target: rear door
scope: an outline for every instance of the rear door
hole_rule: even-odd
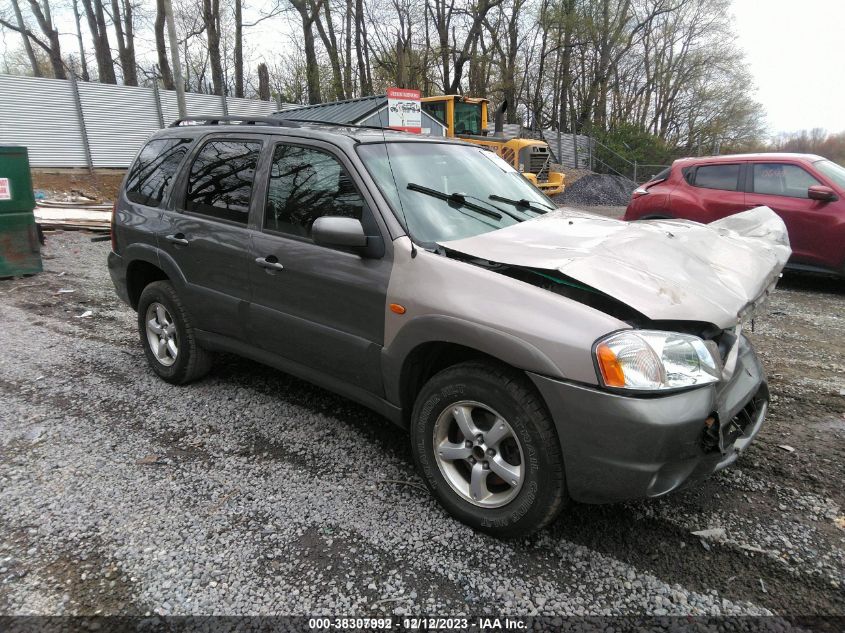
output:
[[[174,207],[164,213],[165,227],[159,238],[161,250],[174,261],[185,278],[185,301],[200,329],[236,339],[243,339],[249,298],[249,265],[251,261],[251,231],[248,224],[253,197],[253,185],[263,143],[259,136],[220,134],[202,138],[189,161],[189,169],[182,179],[180,190],[174,198]]]
[[[751,165],[749,192],[747,200],[749,206],[768,206],[784,220],[788,230],[794,261],[810,264],[823,263],[830,260],[830,254],[823,252],[827,232],[837,226],[838,220],[834,214],[830,212],[830,203],[808,199],[808,187],[823,184],[805,169],[797,164],[777,162],[758,162]]]
[[[358,178],[353,165],[329,144],[299,139],[275,143],[261,211],[261,230],[255,233],[250,274],[253,293],[249,323],[249,338],[252,344],[308,368],[379,395],[383,392],[379,353],[383,345],[387,287],[391,266],[390,252],[380,257],[363,257],[355,252],[316,245],[311,238],[311,226],[316,218],[327,215],[355,217],[361,220],[369,239],[383,245],[381,229],[372,211],[374,203]]]
[[[741,185],[745,171],[745,164],[741,162],[734,163],[722,163],[702,164],[687,172],[686,179],[693,189],[690,193],[694,201],[701,211],[700,216],[691,218],[706,223],[746,210],[746,196]],[[676,200],[675,191],[672,195],[673,205]],[[680,212],[679,217],[692,217]]]

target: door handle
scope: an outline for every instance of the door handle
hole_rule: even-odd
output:
[[[189,242],[182,233],[177,233],[173,235],[168,235],[165,239],[170,242],[177,245],[188,246]]]
[[[277,257],[270,255],[266,257],[259,257],[255,259],[255,263],[269,271],[274,270],[283,270],[284,266],[280,263],[279,263]]]

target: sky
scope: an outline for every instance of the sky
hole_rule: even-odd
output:
[[[739,44],[745,51],[757,89],[757,99],[765,108],[770,131],[774,134],[818,127],[834,132],[845,131],[845,0],[733,0],[735,23]]]

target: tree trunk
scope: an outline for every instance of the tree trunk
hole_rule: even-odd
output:
[[[42,78],[43,74],[37,60],[29,37],[26,33],[26,25],[24,21],[20,7],[17,0],[12,0],[11,2],[16,19],[17,24],[23,40],[23,44],[33,72],[33,76]],[[74,8],[77,6],[74,3]]]
[[[131,0],[123,0],[124,14],[123,12],[124,22],[124,30],[126,38],[127,61],[126,63],[131,69],[131,73],[127,74],[126,68],[124,70],[125,82],[129,85],[138,86],[137,69],[137,64],[135,51],[133,5]]]
[[[353,0],[346,0],[345,19],[345,51],[344,86],[344,90],[348,98],[353,98],[352,55],[352,19],[354,10],[353,5]]]
[[[363,8],[363,0],[356,0],[355,17],[356,24],[355,33],[355,42],[358,66],[358,77],[361,96],[367,96],[371,95],[373,91],[371,82],[369,77],[367,60],[365,58],[367,48],[365,18]]]
[[[94,46],[98,70],[98,78],[101,83],[116,84],[116,79],[109,41],[105,23],[104,11],[101,0],[82,0]]]
[[[163,85],[166,90],[174,90],[175,86],[173,77],[167,52],[165,31],[166,25],[166,17],[163,0],[156,0],[156,16],[154,28],[155,32],[156,49],[159,69]]]
[[[270,82],[268,69],[265,63],[260,63],[257,69],[259,86],[258,87],[259,99],[265,101],[270,101],[271,97],[270,88]]]
[[[304,49],[306,60],[306,80],[309,104],[317,104],[322,102],[321,95],[319,69],[312,26],[316,15],[309,12],[310,1],[306,0],[291,0],[291,4],[296,8],[300,15],[302,24],[304,41]],[[318,12],[322,2],[319,0],[315,8]]]
[[[123,73],[124,85],[137,86],[137,75],[135,66],[134,51],[134,44],[132,48],[128,48],[121,15],[121,8],[118,0],[111,0],[113,25],[114,26],[118,47],[120,61]],[[131,20],[131,5],[127,4],[130,12],[129,17]],[[130,25],[132,23],[127,20]]]
[[[73,9],[77,36],[79,49],[81,69],[81,76],[82,80],[88,82],[90,79],[83,40],[81,30],[81,18],[78,5],[78,0],[73,0]]]
[[[243,33],[242,6],[242,0],[234,0],[235,8],[235,31],[234,54],[235,92],[235,97],[244,98]]]
[[[35,0],[29,0],[31,9],[37,21],[42,32],[47,38],[48,41],[46,49],[50,60],[54,77],[58,79],[67,79],[64,63],[62,59],[58,29],[53,24],[49,0],[43,0],[43,11],[41,5]]]
[[[220,23],[219,0],[203,0],[203,20],[206,32],[207,38],[209,61],[211,69],[213,94],[218,95],[224,95],[224,80],[220,47]]]
[[[339,51],[336,37],[329,2],[323,2],[323,9],[326,17],[325,26],[320,17],[320,6],[312,0],[311,9],[313,19],[329,59],[332,72],[332,86],[335,100],[345,100],[345,96]]]

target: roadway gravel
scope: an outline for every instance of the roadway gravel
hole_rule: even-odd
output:
[[[105,265],[108,243],[94,243],[82,232],[49,235],[43,275],[0,283],[0,614],[456,614],[505,613],[528,615],[691,614],[845,614],[845,496],[842,485],[845,473],[845,286],[828,280],[788,278],[774,297],[754,336],[771,374],[774,399],[770,421],[738,465],[695,488],[662,499],[602,507],[575,506],[553,526],[525,540],[502,542],[477,533],[450,518],[430,497],[413,468],[406,434],[366,409],[272,369],[229,356],[219,356],[209,378],[180,388],[158,381],[147,367],[135,331],[134,313],[115,298]]]

